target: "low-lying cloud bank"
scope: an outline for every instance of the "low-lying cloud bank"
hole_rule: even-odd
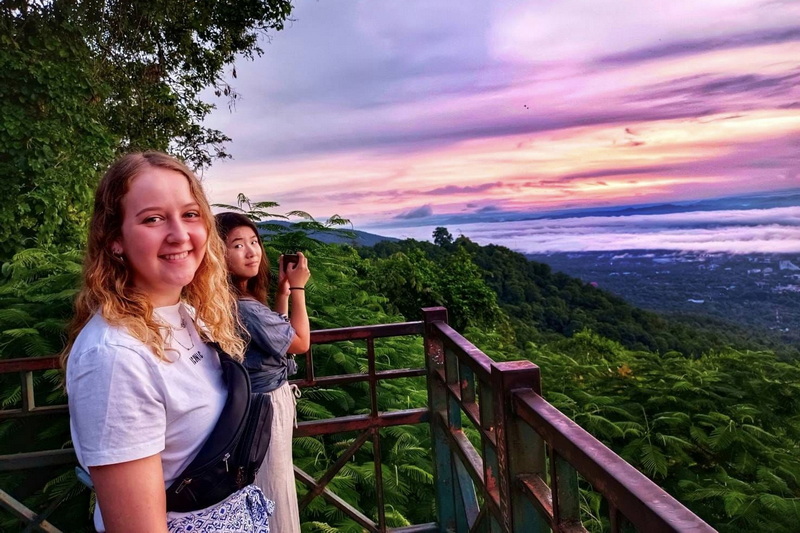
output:
[[[800,253],[800,206],[783,208],[693,212],[656,215],[611,216],[550,219],[472,224],[463,224],[447,227],[455,235],[462,234],[481,244],[499,244],[524,253],[583,251],[608,251],[632,249],[651,249],[746,253]],[[430,241],[434,226],[406,227],[382,228],[374,231],[382,235]]]

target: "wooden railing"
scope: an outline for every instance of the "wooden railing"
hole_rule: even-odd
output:
[[[316,331],[311,334],[312,348],[305,356],[305,377],[293,382],[301,387],[336,386],[363,381],[369,385],[370,413],[301,423],[295,431],[295,437],[357,431],[351,446],[338,457],[318,480],[296,467],[295,477],[309,488],[299,505],[304,508],[318,495],[370,532],[395,531],[409,533],[430,531],[528,533],[548,532],[575,533],[586,531],[580,520],[579,476],[605,499],[611,532],[634,530],[646,533],[675,532],[714,532],[707,524],[542,398],[539,367],[528,361],[496,363],[449,326],[445,308],[423,309],[425,321]],[[387,527],[381,463],[380,428],[419,423],[430,424],[437,521],[400,528]],[[340,470],[367,441],[371,441],[375,467],[376,516],[368,516],[337,495],[328,486]],[[313,347],[340,341],[365,342],[367,373],[316,377]],[[66,411],[64,406],[37,407],[34,403],[32,372],[56,368],[55,358],[0,360],[0,374],[20,373],[24,397],[20,408],[0,411],[0,420]],[[423,334],[426,368],[376,370],[375,343],[380,338]],[[378,382],[385,380],[424,376],[428,379],[428,407],[381,413],[378,408]],[[73,450],[55,450],[0,456],[0,472],[75,462]],[[0,503],[27,524],[26,531],[59,531],[45,520],[58,501],[39,516],[0,490]],[[480,437],[477,447],[468,438],[464,427],[472,427]]]
[[[715,530],[542,398],[539,367],[528,361],[496,363],[449,326],[445,308],[425,309],[425,343],[437,488],[438,525],[440,531],[472,532],[537,533],[541,532],[576,533],[586,531],[580,520],[578,474],[606,500],[611,531],[615,533],[632,528],[643,533],[680,532],[708,533]],[[464,417],[480,434],[480,450],[476,449],[465,435],[462,425]]]

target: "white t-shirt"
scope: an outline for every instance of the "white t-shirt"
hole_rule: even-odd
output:
[[[123,329],[109,325],[100,314],[95,314],[78,335],[70,353],[67,366],[66,384],[69,404],[71,435],[79,463],[84,467],[121,463],[160,454],[166,489],[196,455],[219,417],[227,396],[217,352],[203,343],[187,310],[180,303],[173,306],[157,308],[156,312],[163,321],[172,325],[172,335],[166,337],[172,349],[165,352],[171,362],[162,361],[146,346]],[[95,526],[98,531],[105,531],[98,505],[95,511]],[[169,512],[168,519],[181,514]]]

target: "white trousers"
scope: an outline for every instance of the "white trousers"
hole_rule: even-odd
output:
[[[271,397],[273,409],[273,418],[270,444],[264,461],[256,476],[254,484],[261,488],[267,498],[275,502],[275,509],[269,520],[271,531],[278,533],[300,533],[300,525],[296,487],[293,473],[292,440],[296,409],[294,396],[288,382],[273,391],[268,393]]]

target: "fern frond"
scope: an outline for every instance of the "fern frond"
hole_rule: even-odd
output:
[[[308,400],[304,398],[298,399],[297,407],[297,411],[304,419],[315,420],[334,418],[333,413],[326,408],[319,404]]]
[[[312,437],[295,437],[292,442],[293,449],[301,449],[316,454],[324,453],[325,449],[324,444],[316,438]]]
[[[407,464],[405,465],[399,465],[397,468],[402,474],[407,475],[413,482],[420,483],[431,485],[433,484],[435,480],[433,475],[429,472],[421,468],[414,465]]]
[[[309,521],[301,524],[301,531],[304,533],[338,533],[338,528],[331,526],[325,522],[315,521]]]
[[[301,218],[305,220],[311,221],[315,221],[314,217],[312,216],[307,212],[300,210],[295,210],[285,213],[289,216]]]
[[[736,516],[750,498],[748,495],[737,491],[730,490],[725,493],[722,498],[726,514],[730,517]]]
[[[20,309],[14,308],[6,308],[4,309],[0,309],[0,323],[5,328],[11,328],[15,327],[17,328],[30,325],[36,320],[28,313]]]
[[[667,459],[661,450],[657,447],[647,443],[643,443],[641,447],[641,463],[647,474],[652,477],[658,475],[665,477],[667,473]]]
[[[4,395],[0,404],[4,409],[17,404],[21,402],[21,386],[16,386],[7,391],[3,391]]]
[[[718,450],[724,450],[730,447],[733,442],[737,439],[737,429],[733,421],[729,420],[725,425],[719,426],[712,430],[710,443],[713,449]]]
[[[28,336],[39,336],[39,331],[34,328],[30,327],[25,327],[23,328],[14,328],[3,330],[0,334],[7,336],[11,338],[16,339]]]

